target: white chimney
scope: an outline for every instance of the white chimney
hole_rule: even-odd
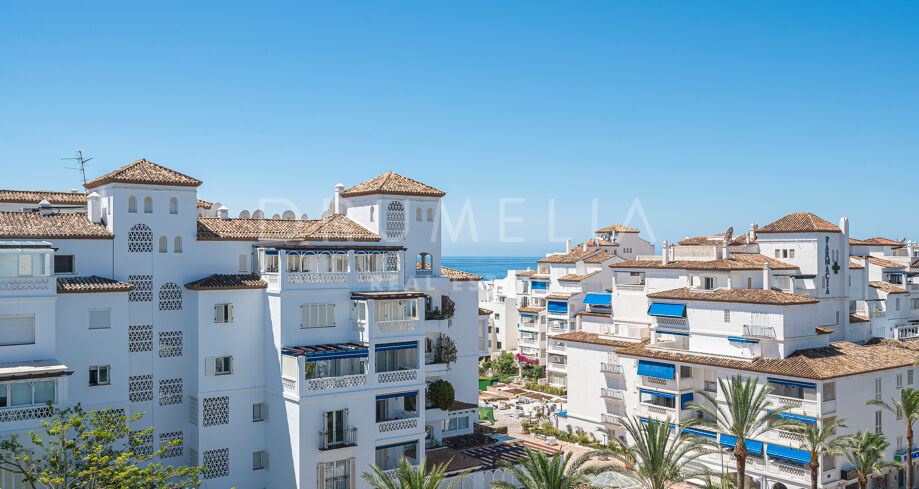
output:
[[[758,227],[755,223],[755,222],[750,224],[750,227],[748,231],[748,243],[753,243],[756,239],[756,231]]]
[[[730,258],[728,242],[725,240],[722,245],[722,256],[725,260]]]
[[[906,242],[907,256],[910,258],[914,258],[914,254],[915,242],[910,240]]]
[[[588,242],[584,242],[583,244],[582,242],[582,251],[584,251],[586,252],[588,248],[587,243]]]
[[[571,251],[572,251],[572,241],[573,240],[569,239],[567,240],[566,241],[566,248],[565,252],[567,253]]]
[[[333,206],[334,212],[336,214],[341,214],[341,193],[344,191],[345,187],[342,183],[338,183],[335,187]]]
[[[101,197],[97,192],[92,192],[87,197],[87,215],[92,223],[101,223],[102,219]]]
[[[839,227],[842,233],[844,238],[848,238],[849,234],[849,223],[847,218],[846,217],[842,217],[839,222]]]
[[[221,219],[228,219],[229,217],[228,211],[229,211],[227,207],[226,207],[222,205],[216,210],[217,216]]]
[[[665,265],[669,264],[670,259],[669,258],[670,248],[667,240],[664,240],[662,244],[662,264]]]
[[[768,261],[765,261],[763,269],[763,290],[771,290],[771,267]]]

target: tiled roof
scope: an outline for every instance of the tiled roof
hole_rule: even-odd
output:
[[[185,287],[191,290],[220,290],[243,289],[263,289],[267,287],[267,283],[255,274],[214,274],[207,277],[185,284]]]
[[[729,259],[705,260],[682,260],[672,261],[665,265],[661,260],[631,260],[610,264],[609,268],[644,268],[667,269],[702,270],[762,270],[765,263],[769,263],[772,270],[798,270],[797,266],[757,253],[735,253],[730,254]]]
[[[580,275],[578,274],[569,274],[559,277],[557,281],[564,281],[577,282],[596,275],[603,270],[598,270],[585,274]]]
[[[458,400],[454,400],[453,405],[447,410],[451,412],[465,410],[473,409],[477,409],[478,404]]]
[[[88,182],[84,186],[88,189],[111,183],[120,183],[175,186],[196,187],[202,185],[201,181],[144,159],[140,159]]]
[[[620,355],[648,358],[779,375],[788,377],[823,380],[895,368],[912,366],[919,346],[915,340],[873,339],[863,346],[848,342],[832,343],[826,347],[798,350],[785,359],[761,357],[751,361],[657,349],[644,344],[637,345],[619,350]]]
[[[516,276],[521,277],[528,277],[538,273],[537,272],[536,270],[525,270],[523,271],[517,271]]]
[[[861,240],[853,238],[850,238],[849,241],[850,246],[857,246],[861,245],[866,246],[901,246],[905,243],[881,237],[868,238],[870,239]]]
[[[849,322],[852,323],[861,323],[870,322],[870,318],[866,316],[860,314],[854,313],[850,313],[849,316]]]
[[[198,208],[207,209],[211,209],[214,203],[200,199],[197,199],[196,203],[196,207]]]
[[[449,278],[452,281],[480,281],[484,277],[463,271],[447,267],[441,266],[441,276]]]
[[[519,312],[528,313],[538,313],[543,311],[547,308],[544,307],[528,306],[527,307],[523,307],[518,309]]]
[[[255,241],[262,239],[276,239],[281,240],[292,239],[312,241],[346,241],[375,242],[380,240],[379,236],[339,213],[319,220],[297,220],[241,218],[225,219],[214,217],[197,219],[197,240]]]
[[[613,254],[605,251],[600,251],[600,252],[588,257],[584,259],[584,262],[588,264],[599,264],[604,262],[617,256]]]
[[[805,296],[792,294],[776,290],[754,289],[717,289],[709,291],[703,291],[686,288],[675,289],[647,294],[647,298],[663,299],[720,302],[743,303],[775,305],[790,305],[811,304],[819,302],[818,299]]]
[[[902,264],[892,261],[872,256],[868,256],[867,259],[870,264],[884,268],[906,268],[906,266]],[[865,257],[857,256],[859,257],[849,257],[859,260],[859,263],[863,261]]]
[[[864,257],[858,257],[852,256],[854,257],[850,257],[849,269],[857,270],[858,269],[863,269],[865,268],[863,264],[862,263],[862,258]]]
[[[724,233],[719,233],[711,236],[703,236],[689,237],[682,240],[678,241],[678,245],[688,246],[697,245],[721,245],[724,240]],[[750,241],[749,242],[747,234],[735,235],[728,244],[732,246],[737,246],[756,242],[756,240]]]
[[[619,244],[606,240],[599,238],[592,238],[575,246],[578,248],[585,246],[590,247],[616,247],[620,246]]]
[[[63,213],[43,215],[37,212],[0,212],[0,238],[45,239],[113,239],[113,235],[104,225],[93,223],[83,213]]]
[[[878,289],[888,294],[906,294],[909,292],[903,288],[896,285],[885,282],[879,281],[872,281],[867,284],[871,287]]]
[[[553,340],[567,341],[605,346],[620,347],[629,347],[634,346],[638,343],[633,342],[602,337],[598,334],[594,333],[579,331],[560,334],[552,336]]]
[[[349,188],[342,192],[342,197],[354,197],[358,196],[383,194],[390,195],[400,195],[434,197],[441,197],[445,195],[445,192],[399,174],[391,171],[377,177]]]
[[[5,203],[14,203],[37,204],[43,200],[46,200],[53,205],[86,205],[87,200],[85,193],[45,191],[10,190],[0,190],[0,202]]]
[[[132,290],[136,287],[132,284],[93,275],[91,276],[57,277],[57,291],[59,294],[70,293],[94,293],[117,292],[127,292]]]
[[[809,212],[793,212],[771,223],[764,225],[755,231],[760,234],[765,233],[785,233],[808,232],[841,232],[837,226]]]
[[[821,326],[816,326],[816,334],[821,335],[831,334],[835,331],[833,329]]]
[[[584,250],[575,248],[566,253],[561,253],[549,255],[537,261],[539,263],[556,263],[563,264],[574,263],[598,252],[596,249],[592,249]]]
[[[621,224],[613,224],[597,230],[596,229],[595,233],[609,233],[613,232],[624,233],[639,233],[639,230],[625,226]]]
[[[479,311],[478,314],[481,315],[490,315],[494,312],[491,310],[479,307],[478,310]]]
[[[570,299],[573,295],[554,294],[550,294],[544,297],[548,300],[562,300],[566,301]]]

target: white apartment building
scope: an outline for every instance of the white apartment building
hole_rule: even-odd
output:
[[[517,307],[516,284],[516,271],[510,269],[507,276],[503,278],[479,282],[479,306],[487,311],[491,311],[489,318],[489,355],[494,358],[503,351],[517,352],[518,331],[517,326],[519,318]]]
[[[49,401],[61,406],[80,402],[88,409],[114,409],[130,414],[144,412],[139,428],[155,426],[147,451],[176,438],[183,442],[166,453],[163,463],[205,465],[204,487],[353,489],[367,486],[358,475],[373,463],[389,470],[401,456],[420,462],[427,445],[448,436],[471,433],[477,417],[477,360],[488,348],[477,304],[477,276],[441,266],[441,191],[392,172],[351,187],[336,185],[330,208],[319,220],[295,219],[292,212],[266,220],[262,211],[230,218],[226,207],[197,199],[200,180],[142,159],[86,183],[87,194],[0,190],[0,437],[39,429]],[[456,400],[448,410],[432,408],[425,387],[440,378],[453,384]],[[438,344],[456,346],[456,358],[437,357]],[[2,473],[0,483],[4,489],[20,488],[10,473]]]
[[[599,434],[603,427],[622,439],[625,435],[618,418],[624,415],[661,420],[669,417],[677,423],[703,415],[687,405],[703,390],[724,399],[716,381],[738,375],[753,376],[773,388],[772,402],[791,408],[787,416],[812,424],[845,417],[850,432],[868,429],[886,435],[891,443],[888,458],[905,459],[904,425],[893,414],[865,405],[865,400],[898,398],[897,389],[918,385],[913,362],[919,352],[919,340],[914,339],[919,310],[919,261],[914,245],[881,238],[850,240],[848,221],[843,217],[837,226],[809,213],[792,213],[762,227],[752,225],[746,235],[734,236],[731,229],[719,235],[688,238],[671,247],[665,241],[661,255],[616,262],[607,266],[612,285],[608,293],[588,293],[583,301],[587,309],[577,313],[578,331],[554,336],[568,351],[568,423]],[[794,434],[778,431],[748,442],[747,482],[755,489],[809,488],[809,456],[800,451]],[[856,482],[842,456],[823,459],[819,486],[829,488],[852,487]],[[725,450],[699,460],[716,473],[735,470],[729,450],[736,441],[722,434],[697,428],[694,432],[718,442]],[[873,480],[870,487],[903,487],[904,471],[898,469]]]

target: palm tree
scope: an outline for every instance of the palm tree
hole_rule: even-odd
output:
[[[861,489],[866,489],[868,476],[880,472],[887,467],[899,467],[900,465],[892,461],[884,460],[885,451],[889,444],[883,435],[872,433],[866,430],[852,436],[844,453],[845,457],[853,467],[858,476],[858,482]]]
[[[615,451],[606,451],[601,453],[618,461],[622,464],[610,466],[610,470],[628,477],[645,489],[668,489],[673,485],[700,475],[686,471],[685,466],[706,452],[705,443],[701,438],[684,434],[682,426],[673,437],[673,426],[669,417],[663,422],[652,420],[644,422],[634,418],[620,418],[622,424],[633,441],[632,446],[617,440],[622,449]]]
[[[375,489],[438,489],[445,478],[445,473],[448,462],[434,466],[428,469],[424,458],[418,467],[413,467],[407,459],[403,457],[397,463],[394,476],[387,475],[380,467],[372,464],[370,472],[365,472],[361,474],[362,479]],[[470,473],[471,469],[456,476],[442,489],[453,489],[464,477]]]
[[[736,442],[733,452],[737,467],[737,488],[744,489],[745,465],[747,456],[746,441],[760,436],[774,428],[784,424],[784,420],[778,416],[788,408],[774,405],[767,398],[773,388],[766,386],[759,386],[757,377],[742,378],[739,374],[729,380],[719,379],[720,388],[725,397],[726,407],[720,406],[715,396],[706,391],[698,392],[708,403],[689,402],[689,407],[703,411],[710,419],[699,419],[699,423],[718,430],[735,438]]]
[[[812,424],[801,422],[790,425],[784,429],[801,437],[800,449],[810,453],[810,457],[811,485],[812,489],[817,489],[819,480],[820,458],[825,455],[835,456],[842,455],[849,441],[849,435],[835,435],[837,429],[845,427],[844,420],[840,419],[831,423]]]
[[[586,453],[571,461],[572,454],[559,452],[549,457],[545,452],[525,447],[525,455],[517,461],[518,466],[502,460],[500,466],[511,474],[518,480],[519,486],[506,481],[492,481],[489,486],[494,489],[515,489],[519,487],[526,489],[597,489],[590,477],[610,471],[611,465],[599,465],[584,467],[585,463],[597,454],[597,452]]]
[[[706,469],[702,476],[698,478],[703,482],[700,486],[701,489],[733,489],[733,479],[727,476],[723,473],[718,476],[718,482],[713,478],[713,474],[710,470]]]
[[[911,388],[900,389],[900,399],[891,398],[890,403],[876,400],[871,400],[867,401],[868,405],[881,407],[895,414],[899,420],[902,418],[906,426],[907,457],[906,480],[906,488],[912,489],[913,473],[912,455],[913,441],[913,421],[919,421],[919,391]]]

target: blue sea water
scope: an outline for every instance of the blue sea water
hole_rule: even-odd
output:
[[[507,270],[511,269],[515,270],[536,269],[536,261],[543,257],[448,257],[444,256],[441,260],[443,266],[457,269],[483,276],[487,280],[491,280],[497,278],[503,278],[507,276]]]

